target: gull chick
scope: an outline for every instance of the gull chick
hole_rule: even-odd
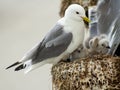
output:
[[[80,46],[79,47],[79,48],[74,51],[71,55],[70,59],[73,60],[83,58],[85,58],[89,53],[88,49],[86,48],[82,45]]]
[[[106,35],[102,34],[100,36],[96,36],[92,38],[89,42],[89,47],[90,47],[89,51],[92,53],[98,53],[107,54],[110,48],[109,43],[109,41]]]
[[[16,71],[23,69],[26,69],[26,73],[45,64],[55,64],[61,60],[69,55],[78,48],[80,44],[82,44],[84,39],[85,29],[84,20],[88,22],[89,22],[89,19],[86,17],[84,8],[81,6],[77,4],[72,4],[67,8],[65,12],[65,16],[58,21],[55,25],[46,35],[40,43],[39,43],[34,47],[27,53],[24,56],[20,61],[18,61],[15,63],[6,68],[7,69],[17,65],[19,65],[19,66],[15,68],[15,72]]]
[[[107,54],[110,49],[109,42],[109,41],[106,35],[102,34],[99,36],[98,51],[99,52],[103,54]]]
[[[99,38],[100,37],[97,36],[93,37],[91,40],[90,38],[89,45],[89,51],[93,54],[95,54],[96,53],[98,49]]]

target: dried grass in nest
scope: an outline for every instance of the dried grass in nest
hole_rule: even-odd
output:
[[[98,5],[97,4],[98,0],[90,0],[89,5],[90,6]]]
[[[60,12],[59,13],[60,17],[63,17],[65,12],[65,11],[70,4],[78,3],[78,4],[82,5],[82,0],[61,0]]]
[[[51,74],[52,73],[53,90],[120,90],[120,58],[118,57],[113,57],[109,55],[93,55],[95,56],[88,57],[73,61],[74,62],[60,62],[54,66],[52,68]]]
[[[82,5],[85,9],[87,12],[87,7],[90,6],[98,5],[97,4],[98,0],[88,0],[88,4],[84,3],[85,2],[87,1],[85,0],[61,0],[60,8],[60,12],[59,13],[60,17],[63,17],[65,12],[65,11],[70,4],[76,4],[74,3]]]

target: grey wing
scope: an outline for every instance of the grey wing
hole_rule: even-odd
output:
[[[119,50],[120,46],[120,15],[119,17],[115,23],[115,26],[112,32],[111,36],[112,38],[110,42],[111,46],[110,44],[111,48],[109,53],[113,55],[117,55],[120,56]]]
[[[38,48],[34,58],[33,57],[32,63],[34,64],[38,62],[40,62],[46,59],[59,56],[61,54],[67,49],[72,40],[72,33],[68,33],[64,32],[63,27],[62,25],[57,24],[46,36],[41,43],[39,48]]]
[[[48,31],[48,33],[44,39],[40,42],[36,44],[33,48],[28,51],[21,60],[23,62],[27,60],[35,58],[37,53],[38,53],[38,49],[41,49],[44,45],[46,43],[49,41],[50,41],[59,36],[62,32],[63,26],[58,24],[56,24],[52,29],[49,33]],[[47,45],[48,45],[48,44],[47,43]],[[49,44],[49,46],[50,46],[50,45]]]
[[[38,43],[31,49],[27,52],[21,60],[20,63],[22,61],[23,62],[27,60],[29,60],[35,57],[36,53],[37,53],[37,49],[41,46],[41,42]]]
[[[36,45],[28,52],[27,52],[24,56],[20,61],[16,62],[13,64],[7,67],[6,69],[10,68],[26,61],[32,59],[32,64],[36,64],[35,63],[43,61],[45,59],[55,57],[59,55],[65,51],[68,47],[72,40],[72,33],[68,33],[64,32],[63,27],[62,25],[58,24],[56,24],[52,29],[45,37],[41,42]],[[15,71],[17,71],[25,68],[23,64],[22,64],[16,68]]]
[[[120,14],[119,15],[120,4],[120,0],[116,0],[116,2],[113,1],[115,0],[99,0],[98,5],[97,11],[98,13],[98,32],[101,34],[109,34],[110,30],[111,31],[110,27],[114,25],[113,24],[116,20],[116,16],[117,18]]]
[[[110,44],[111,48],[109,53],[113,55],[118,54],[116,55],[120,56],[119,50],[120,44],[120,36],[119,38],[120,32],[120,14],[119,10],[120,6],[120,0],[116,0],[116,2],[113,1],[115,0],[99,0],[98,8],[97,12],[98,10],[98,30],[99,34],[108,34],[106,35],[110,36]]]

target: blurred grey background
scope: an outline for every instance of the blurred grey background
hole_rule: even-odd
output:
[[[59,18],[59,14],[58,16],[60,4],[60,0],[0,0],[0,90],[52,90],[51,85],[51,76],[50,71],[51,65],[45,65],[34,71],[25,75],[23,71],[18,72],[14,72],[13,69],[7,70],[5,70],[5,68],[14,62],[20,59],[24,54],[26,52],[30,49],[38,42],[42,39],[42,38],[47,32],[56,22]]]

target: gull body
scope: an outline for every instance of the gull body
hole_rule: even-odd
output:
[[[46,35],[41,42],[36,45],[27,53],[24,56],[21,60],[13,64],[8,67],[7,68],[7,69],[17,65],[20,64],[15,70],[16,71],[27,68],[26,73],[32,70],[45,64],[55,64],[61,60],[62,59],[68,56],[78,48],[81,43],[82,45],[84,38],[85,31],[85,26],[83,20],[86,19],[84,20],[88,21],[86,17],[85,16],[85,11],[83,7],[81,6],[76,4],[72,4],[67,8],[65,12],[65,16],[58,21],[55,25]]]

